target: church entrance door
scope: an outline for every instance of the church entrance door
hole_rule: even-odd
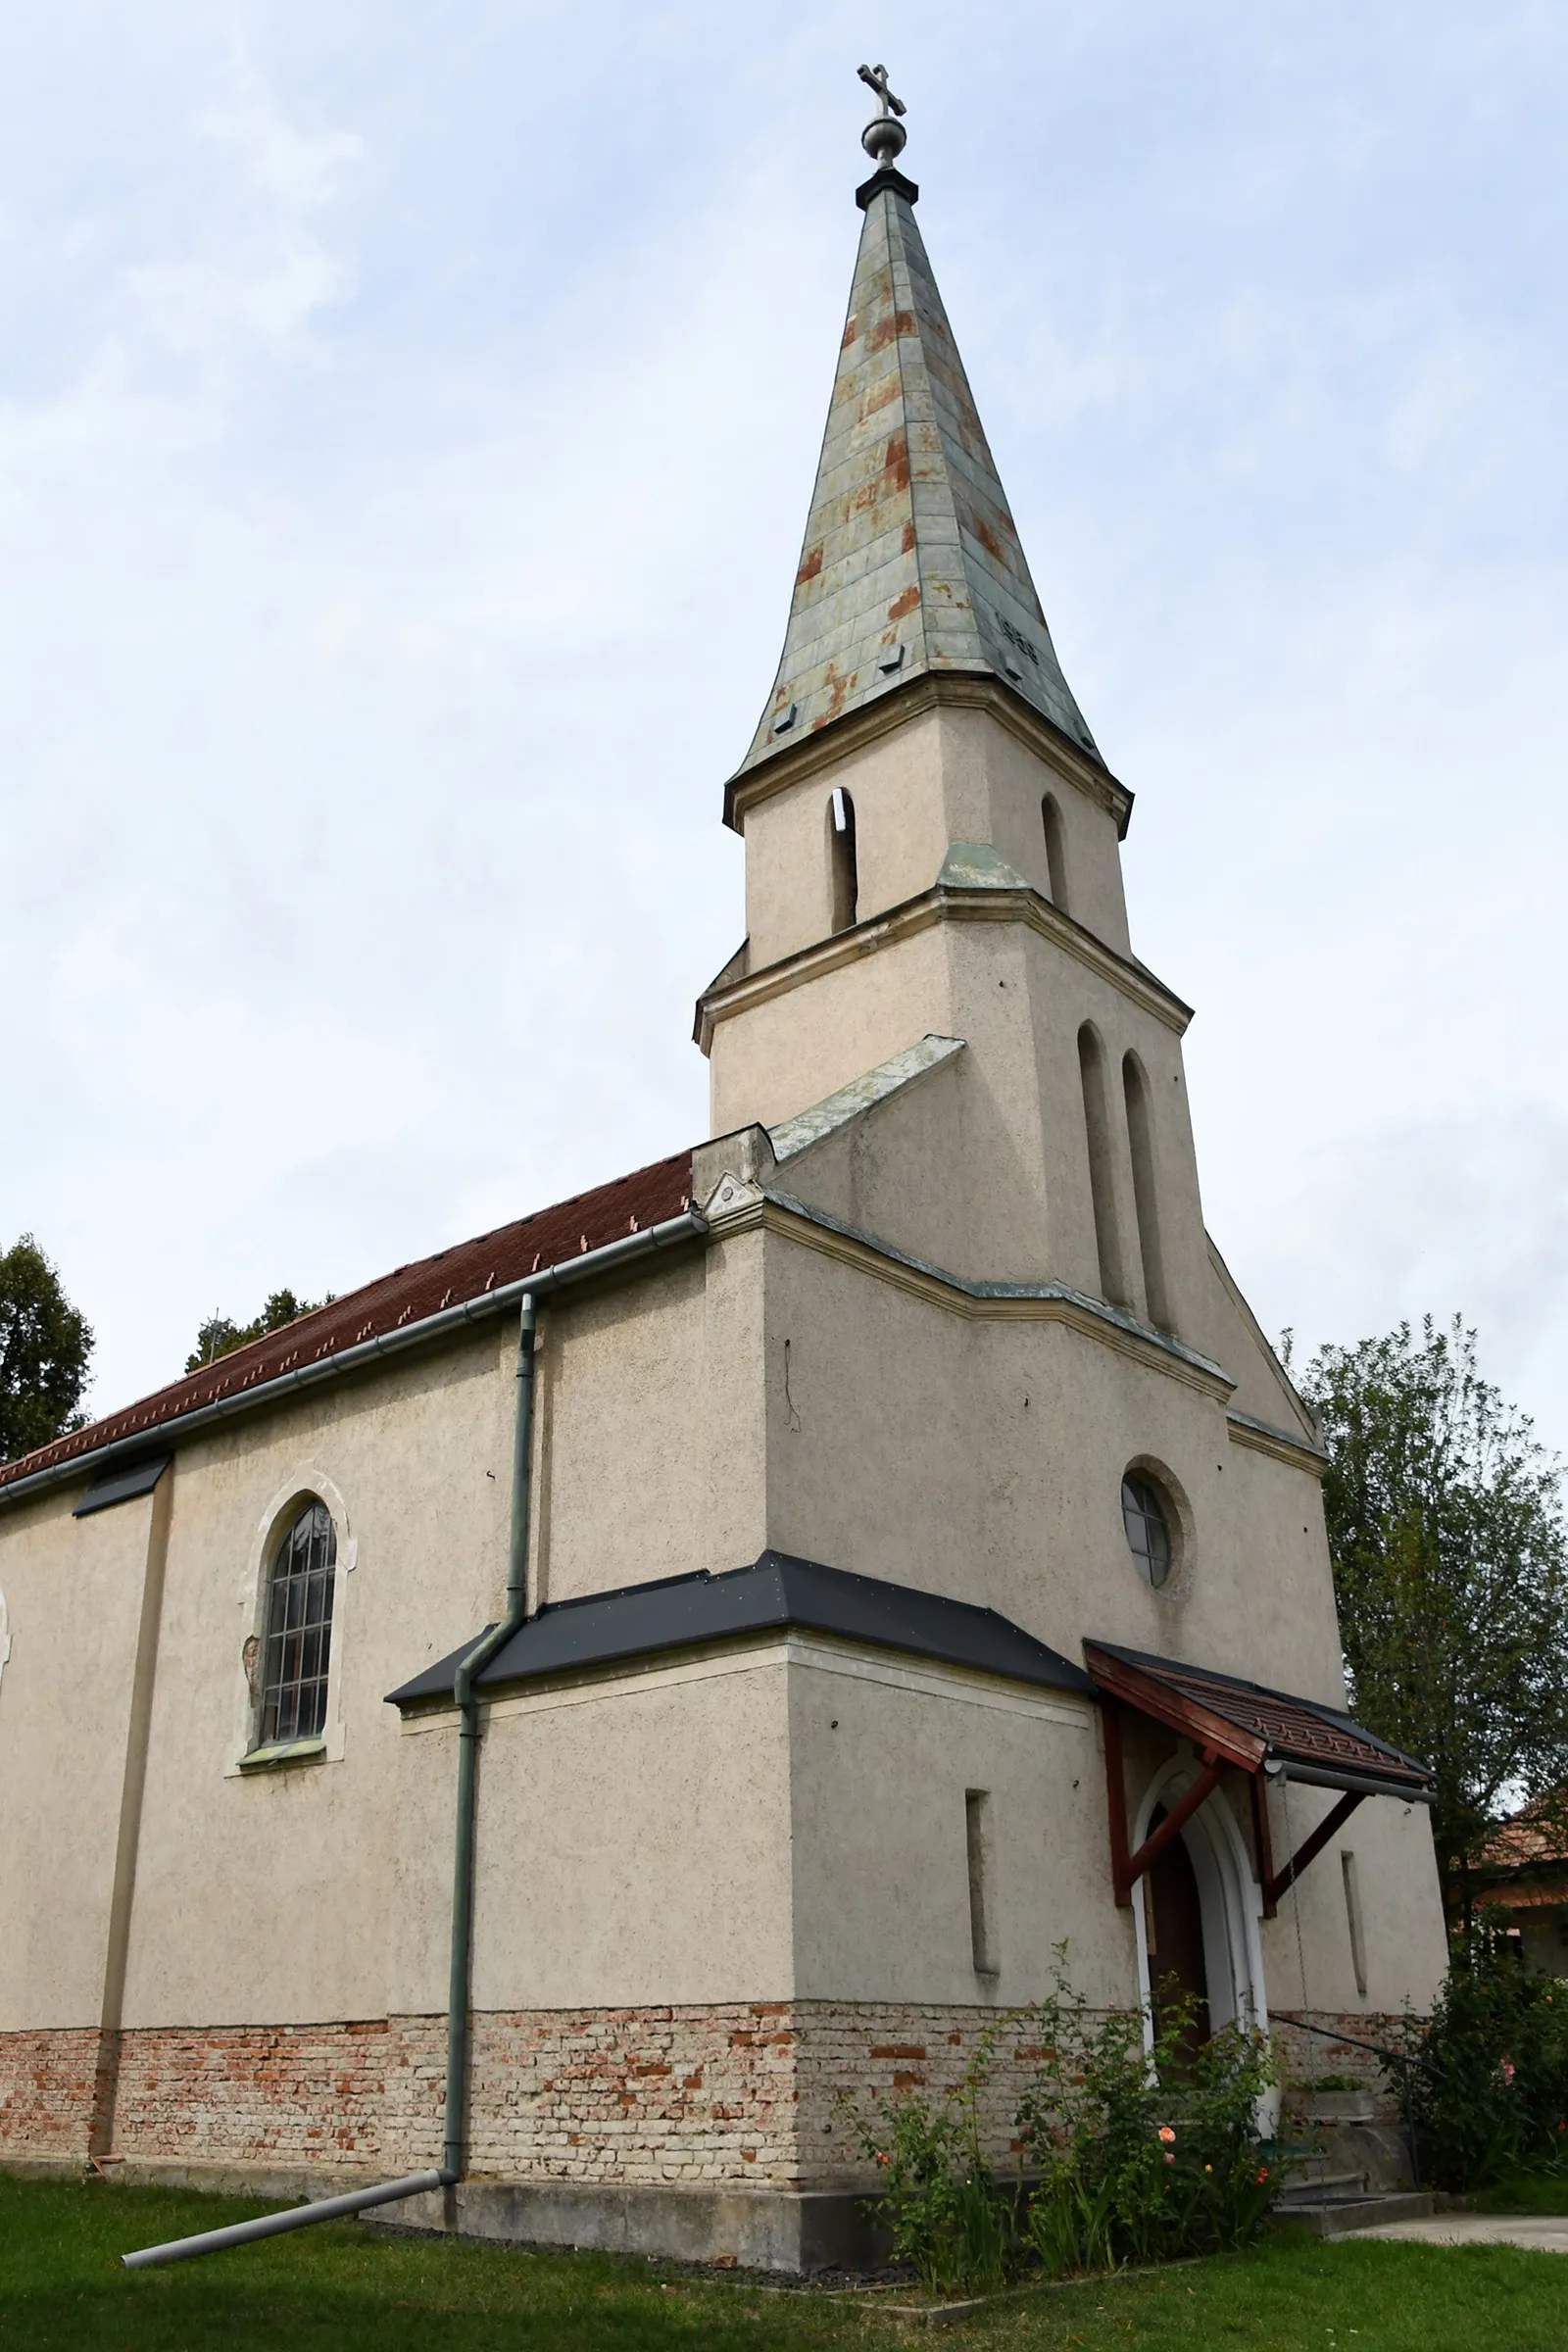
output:
[[[1162,2031],[1173,2011],[1187,2010],[1180,2042],[1189,2058],[1211,2034],[1201,1897],[1197,1874],[1184,1838],[1178,1836],[1156,1858],[1148,1875],[1145,1918],[1150,1982],[1156,2029]],[[1150,1818],[1151,1833],[1165,1819],[1165,1806],[1157,1805]]]
[[[1231,2024],[1265,2026],[1268,2012],[1258,1929],[1262,1900],[1248,1848],[1234,1814],[1221,1791],[1213,1793],[1157,1858],[1133,1899],[1141,1996],[1152,2032],[1161,1978],[1172,1977],[1200,2005],[1195,2039],[1200,2040]],[[1134,1852],[1197,1779],[1199,1767],[1190,1756],[1176,1756],[1162,1766],[1147,1788],[1131,1830]]]

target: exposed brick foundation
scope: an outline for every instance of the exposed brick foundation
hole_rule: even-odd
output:
[[[865,2180],[866,2168],[845,2099],[869,2121],[876,2100],[956,2084],[994,2012],[979,2007],[803,2003],[479,2015],[474,2022],[469,2163],[476,2178],[650,2186],[765,2185],[810,2187]],[[443,2131],[445,2019],[403,2017],[340,2025],[132,2030],[122,2034],[111,2157],[135,2163],[220,2170],[404,2172],[438,2160]],[[86,2156],[100,2040],[92,2031],[0,2034],[0,2160],[82,2160]],[[985,2141],[995,2162],[1016,2149],[1012,2117],[1036,2052],[1033,2030],[1023,2023],[1001,2034],[981,2109]],[[1350,2043],[1323,2038],[1283,2018],[1276,2023],[1287,2082],[1341,2073],[1384,2090],[1375,2057]],[[1309,2022],[1374,2041],[1389,2035],[1396,2020],[1311,2015]]]
[[[293,2027],[126,2031],[123,2035],[115,2115],[114,2156],[207,2166],[324,2166],[400,2170],[433,2161],[440,2144],[446,2025],[441,2018],[398,2019]]]
[[[96,2029],[21,2032],[0,2034],[0,2151],[12,2158],[35,2162],[84,2161],[87,2155],[99,2058],[100,2035]]]

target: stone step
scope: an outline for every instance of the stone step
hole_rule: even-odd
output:
[[[1329,2196],[1367,2192],[1368,2184],[1365,2172],[1357,2170],[1332,2170],[1324,2163],[1296,2167],[1281,2193],[1282,2199],[1318,2200]]]
[[[1333,2237],[1391,2223],[1429,2218],[1435,2210],[1435,2198],[1428,2193],[1409,2191],[1377,2195],[1349,2194],[1296,2200],[1284,2195],[1274,2207],[1277,2218],[1302,2224],[1322,2237]]]

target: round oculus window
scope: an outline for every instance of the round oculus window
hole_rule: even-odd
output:
[[[1128,1543],[1142,1575],[1152,1588],[1162,1587],[1169,1576],[1172,1558],[1172,1541],[1166,1507],[1154,1484],[1140,1473],[1130,1472],[1123,1479],[1121,1493],[1123,1520]]]

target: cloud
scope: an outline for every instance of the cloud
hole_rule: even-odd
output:
[[[250,61],[239,55],[230,67],[222,99],[200,113],[196,128],[218,150],[223,169],[200,253],[142,263],[126,273],[125,290],[149,334],[170,351],[215,369],[233,365],[245,353],[290,354],[318,314],[343,299],[348,275],[344,260],[322,234],[318,221],[338,201],[349,173],[366,158],[363,139],[347,130],[307,131],[288,120],[275,95]]]
[[[1293,1322],[1299,1355],[1327,1340],[1347,1345],[1431,1312],[1442,1321],[1456,1312],[1479,1329],[1485,1370],[1536,1413],[1548,1436],[1568,1427],[1568,1368],[1561,1360],[1560,1336],[1568,1311],[1568,1114],[1548,1103],[1513,1101],[1428,1120],[1404,1121],[1311,1150],[1266,1217],[1249,1218],[1243,1244],[1256,1306],[1276,1327]]]
[[[34,1227],[99,1332],[103,1406],[164,1378],[213,1305],[246,1313],[281,1281],[314,1296],[691,1140],[704,1124],[704,1067],[688,1041],[691,999],[741,932],[740,854],[716,802],[771,679],[850,276],[862,103],[836,0],[758,11],[744,43],[714,0],[645,11],[381,0],[242,11],[248,50],[189,0],[134,20],[60,0],[0,93],[0,737],[7,746],[0,940],[0,1237]],[[1560,1042],[1562,322],[1549,299],[1563,36],[1547,11],[1355,10],[1345,0],[1268,21],[1212,0],[1180,21],[1142,0],[1036,20],[980,0],[965,44],[936,0],[909,0],[897,64],[928,242],[1065,666],[1100,741],[1140,799],[1127,854],[1137,950],[1200,1009],[1189,1048],[1200,1165],[1217,1234],[1266,1319],[1344,1336],[1446,1300],[1474,1314],[1539,1398],[1567,1328],[1549,1167],[1568,1088]],[[978,142],[1006,42],[1009,137]]]

